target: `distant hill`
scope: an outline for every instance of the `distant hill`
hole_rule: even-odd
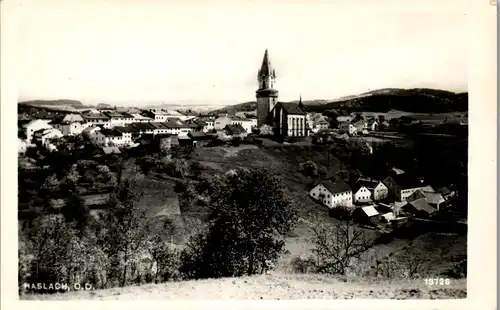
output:
[[[422,88],[406,89],[388,88],[371,91],[357,95],[328,100],[318,100],[302,101],[308,111],[321,113],[332,109],[354,111],[387,112],[392,109],[408,112],[433,113],[463,111],[468,111],[468,93],[458,93],[442,90]],[[229,106],[213,111],[213,113],[232,113],[240,111],[251,111],[256,109],[256,102],[252,101]]]
[[[18,104],[20,105],[41,106],[64,106],[76,108],[82,108],[84,107],[83,103],[77,100],[63,99],[59,99],[57,100],[35,100],[19,102]]]

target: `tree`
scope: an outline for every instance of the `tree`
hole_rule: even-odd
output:
[[[209,219],[209,223],[205,231],[191,238],[186,248],[181,255],[181,270],[187,278],[202,278],[249,275],[264,272],[271,269],[281,253],[285,251],[284,237],[292,228],[298,218],[297,212],[292,206],[290,201],[285,195],[283,182],[279,177],[270,175],[268,171],[254,169],[239,171],[214,180],[211,189],[209,205],[212,209]]]
[[[318,268],[318,272],[324,272],[332,274],[336,274],[345,275],[347,271],[351,268],[355,259],[360,259],[362,254],[368,250],[373,245],[373,239],[369,237],[364,231],[356,226],[353,220],[337,221],[334,226],[316,225],[311,227],[313,234],[313,240],[314,247],[313,251],[316,257]]]
[[[75,228],[80,232],[80,236],[83,236],[84,230],[88,224],[90,220],[90,211],[84,200],[79,196],[73,193],[72,193],[66,202],[66,204],[62,207],[61,211],[65,218],[67,222],[71,223],[72,221],[75,225]]]
[[[110,260],[110,266],[107,277],[120,286],[124,286],[131,280],[147,249],[147,244],[150,227],[146,215],[146,210],[139,207],[138,203],[141,196],[133,190],[136,182],[132,179],[126,179],[119,187],[111,198],[107,209],[106,224],[102,232],[103,240],[105,244],[106,253]]]
[[[272,126],[264,124],[259,129],[259,134],[262,136],[268,136],[273,135],[274,131]]]
[[[239,137],[235,137],[231,139],[231,145],[237,147],[242,143],[242,139]]]
[[[361,113],[360,112],[356,112],[355,116],[353,120],[353,122],[356,122],[363,119],[363,117]]]
[[[385,116],[381,114],[382,115],[378,115],[378,121],[381,125],[385,120]]]
[[[299,165],[299,169],[305,176],[309,177],[314,178],[318,176],[318,168],[316,164],[313,161],[309,160]]]
[[[190,165],[190,170],[192,175],[197,178],[200,177],[201,174],[203,170],[203,168],[199,161],[193,161]]]
[[[41,188],[44,191],[49,193],[53,193],[58,191],[59,189],[60,183],[58,179],[57,178],[56,174],[52,174],[46,179]]]

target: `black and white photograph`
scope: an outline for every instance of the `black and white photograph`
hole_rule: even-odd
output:
[[[43,301],[76,300],[458,300],[468,298],[468,226],[470,207],[483,207],[469,196],[469,70],[467,5],[413,7],[412,2],[358,1],[310,1],[245,1],[204,3],[195,1],[53,1],[27,1],[17,8],[16,34],[17,122],[17,291],[19,300]]]

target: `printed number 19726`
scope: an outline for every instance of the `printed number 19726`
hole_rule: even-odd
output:
[[[451,280],[448,278],[426,278],[425,280],[425,284],[428,285],[449,285],[451,284]]]

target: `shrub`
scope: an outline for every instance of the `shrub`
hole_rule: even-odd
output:
[[[351,219],[352,217],[353,209],[354,208],[345,206],[339,205],[341,206],[337,206],[329,210],[329,216],[341,220]]]
[[[235,137],[231,139],[231,145],[236,147],[240,145],[242,143],[242,139],[239,137]]]
[[[300,257],[295,257],[291,260],[290,264],[293,272],[298,273],[313,273],[317,271],[317,267],[316,263],[313,258],[308,258],[304,259]]]
[[[313,161],[309,160],[299,165],[299,169],[305,176],[309,177],[314,178],[318,176],[318,168],[316,164]]]

